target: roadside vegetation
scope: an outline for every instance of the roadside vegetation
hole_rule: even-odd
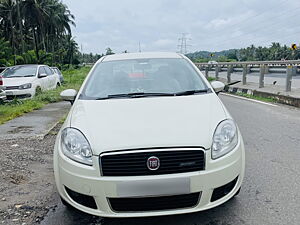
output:
[[[46,104],[61,101],[60,94],[62,90],[69,89],[74,89],[79,90],[83,81],[88,73],[91,67],[83,67],[79,69],[70,69],[62,72],[65,80],[64,84],[54,90],[47,91],[43,92],[31,99],[26,100],[22,100],[16,99],[10,102],[0,105],[0,125],[7,121],[22,115],[25,113],[38,109],[42,107]]]
[[[265,47],[252,45],[246,48],[236,49],[225,50],[217,52],[199,51],[192,53],[186,55],[195,62],[200,63],[204,63],[210,61],[224,62],[245,61],[255,61],[278,60],[294,60],[300,58],[300,48],[292,49],[291,46],[283,45],[279,43],[270,43],[270,45]]]
[[[0,0],[0,67],[12,66],[18,64],[44,64],[56,66],[64,69],[64,65],[73,64],[80,64],[79,59],[80,55],[78,49],[78,45],[74,39],[71,32],[71,26],[75,26],[74,16],[65,4],[58,0]]]
[[[264,97],[253,95],[248,94],[244,93],[230,93],[228,94],[235,95],[247,98],[256,100],[266,102],[274,103],[278,102],[275,98],[269,97]]]

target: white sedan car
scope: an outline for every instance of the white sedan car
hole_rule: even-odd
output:
[[[72,102],[73,106],[57,137],[54,153],[54,170],[57,187],[63,203],[67,206],[95,215],[106,217],[134,217],[155,216],[195,212],[213,208],[231,199],[239,192],[244,175],[245,159],[243,139],[237,126],[217,95],[225,86],[217,81],[210,84],[192,62],[183,55],[175,53],[131,53],[103,57],[93,67],[78,93],[74,90],[66,90],[61,93],[62,98]]]
[[[30,98],[34,96],[37,92],[42,91],[54,89],[60,85],[60,82],[58,74],[54,73],[48,66],[44,65],[16,65],[18,66],[9,67],[2,72],[3,81],[3,85],[5,90],[5,93],[8,99],[12,99],[16,97],[19,98]]]

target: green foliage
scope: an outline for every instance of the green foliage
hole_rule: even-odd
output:
[[[289,47],[285,45],[280,45],[280,43],[273,43],[268,47],[256,47],[252,45],[246,48],[239,49],[239,50],[235,49],[227,50],[219,52],[213,52],[214,56],[210,57],[211,52],[203,51],[188,54],[186,55],[195,62],[207,62],[211,60],[222,62],[239,61],[256,61],[279,60],[289,60],[300,59],[300,48],[293,50]]]
[[[0,38],[0,62],[0,66],[10,66],[15,64],[36,63],[52,65],[63,64],[79,64],[79,56],[78,45],[72,37],[71,29],[71,25],[75,25],[73,16],[67,6],[59,0],[20,0],[16,1],[8,0],[0,0]]]
[[[4,39],[5,38],[0,38],[0,67],[10,66],[9,60],[13,58],[12,53],[12,51],[10,47],[9,42]],[[1,20],[1,16],[0,18]]]
[[[253,95],[248,94],[244,93],[235,93],[235,95],[236,95],[248,98],[257,100],[261,101],[274,103],[278,102],[275,98],[269,97],[264,97]]]
[[[112,49],[108,47],[106,50],[106,54],[104,55],[110,55],[115,54],[112,50]]]

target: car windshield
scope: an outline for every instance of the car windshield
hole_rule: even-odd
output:
[[[208,90],[208,88],[203,80],[189,62],[184,59],[138,59],[134,60],[125,60],[104,62],[97,64],[86,84],[80,97],[82,99],[94,99],[109,98],[110,96],[131,97],[135,95],[144,96],[152,94],[155,95],[176,95],[176,93],[182,94],[186,92],[188,94],[203,93]]]
[[[28,65],[24,66],[16,66],[7,68],[2,74],[3,78],[23,77],[32,77],[36,75],[37,66],[35,65]]]

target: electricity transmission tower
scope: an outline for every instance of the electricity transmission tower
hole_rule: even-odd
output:
[[[189,45],[187,44],[188,40],[192,40],[186,36],[188,36],[188,33],[182,33],[182,37],[178,39],[179,43],[178,48],[179,48],[179,52],[182,54],[187,54],[187,48],[191,46],[192,45]]]

